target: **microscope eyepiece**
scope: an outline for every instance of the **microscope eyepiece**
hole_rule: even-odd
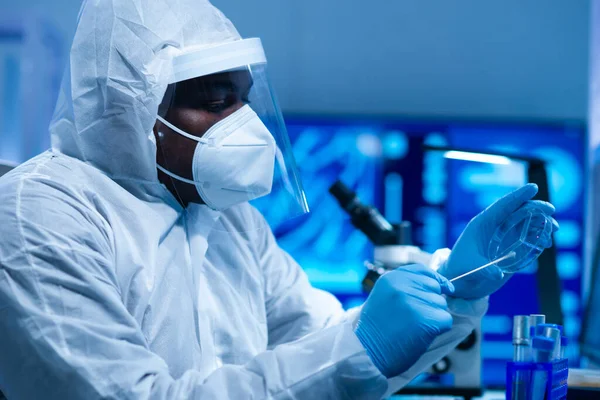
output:
[[[329,192],[334,196],[342,208],[347,209],[354,203],[360,203],[355,192],[354,192],[341,181],[337,181],[329,188]]]
[[[387,245],[396,244],[396,232],[393,227],[379,212],[375,207],[362,204],[356,194],[341,181],[337,181],[330,187],[329,191],[336,199],[342,208],[349,214],[352,224],[366,235],[373,244],[377,245]]]

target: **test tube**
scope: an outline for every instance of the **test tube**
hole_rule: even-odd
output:
[[[544,324],[545,322],[545,315],[541,314],[531,314],[530,317],[530,327],[531,335],[529,336],[534,337],[535,335],[535,328],[537,325]]]
[[[552,361],[555,344],[554,340],[547,337],[537,336],[532,339],[533,358],[536,363],[548,363]],[[545,398],[548,375],[546,371],[542,370],[538,370],[533,372],[531,392],[531,400],[542,400]]]
[[[518,362],[524,362],[529,358],[530,334],[530,320],[529,316],[522,315],[518,315],[513,317],[513,338],[512,342],[514,351],[513,356],[513,361]]]
[[[551,338],[541,336],[537,336],[532,339],[532,343],[533,357],[534,361],[538,363],[547,363],[552,361],[552,357],[555,345],[554,340]]]
[[[556,329],[560,331],[562,336],[562,327],[556,324],[544,323],[542,324],[538,324],[535,328],[534,333],[535,334],[531,336],[544,336],[543,332],[546,327],[548,327]]]
[[[513,356],[513,361],[518,362],[523,362],[527,361],[529,357],[530,335],[530,321],[529,316],[522,315],[518,315],[513,317],[513,347],[514,351]],[[523,371],[516,371],[512,384],[512,400],[525,400],[527,397],[527,380]]]
[[[560,357],[562,359],[566,358],[566,352],[568,344],[568,339],[566,336],[562,336],[561,338]]]
[[[552,355],[552,360],[556,360],[560,358],[561,346],[561,333],[559,329],[549,326],[545,326],[543,330],[543,337],[550,338],[554,340],[554,347]]]

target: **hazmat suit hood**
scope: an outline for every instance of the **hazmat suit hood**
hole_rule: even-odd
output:
[[[50,129],[53,150],[78,159],[102,171],[112,179],[127,187],[127,182],[158,182],[156,167],[156,146],[152,130],[156,120],[158,107],[165,93],[171,71],[172,58],[186,48],[212,45],[241,39],[232,23],[207,0],[86,0],[82,5],[66,71]]]

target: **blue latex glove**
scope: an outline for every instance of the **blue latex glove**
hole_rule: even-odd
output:
[[[452,325],[452,317],[447,310],[446,298],[441,295],[452,293],[454,289],[452,284],[445,278],[427,267],[420,265],[412,265],[394,270],[381,277],[376,283],[361,311],[355,332],[370,358],[383,375],[389,378],[400,374],[412,366],[425,352],[438,335],[451,329]]]
[[[451,279],[490,262],[488,255],[488,249],[490,241],[497,227],[501,225],[506,218],[522,207],[539,209],[549,216],[555,213],[554,205],[546,202],[531,200],[537,193],[538,189],[536,184],[528,184],[502,198],[471,220],[457,241],[446,263],[438,269],[439,274]],[[504,274],[499,267],[494,265],[454,282],[456,290],[453,296],[468,299],[482,298],[493,293],[502,287],[513,274]],[[552,218],[553,232],[558,229],[558,223]],[[546,248],[550,248],[553,243],[549,242],[541,244]]]

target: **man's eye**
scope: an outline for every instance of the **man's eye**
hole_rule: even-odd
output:
[[[227,109],[229,106],[228,102],[227,103],[225,100],[221,101],[208,103],[205,105],[205,109],[209,112],[214,113],[219,113]]]

